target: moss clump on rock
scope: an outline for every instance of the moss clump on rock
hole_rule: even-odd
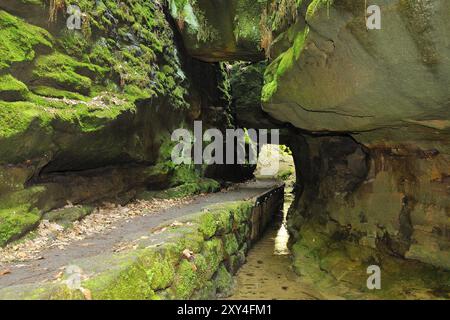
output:
[[[0,9],[0,37],[2,40],[0,43],[0,70],[8,68],[15,63],[30,62],[36,57],[36,50],[47,51],[52,48],[52,38],[48,32],[43,29],[33,26],[14,16]]]
[[[0,75],[0,100],[9,101],[17,101],[24,100],[29,91],[27,86],[22,82],[18,80],[12,76],[8,74],[4,75]]]
[[[218,268],[220,263],[224,260],[224,253],[223,242],[218,238],[214,238],[204,242],[203,247],[202,255],[205,257],[205,261],[208,267],[208,274],[205,276],[209,279]]]
[[[234,233],[229,233],[231,234],[226,234],[223,238],[224,247],[225,253],[229,256],[231,256],[237,252],[239,248],[239,244],[236,237]]]
[[[39,57],[36,62],[33,70],[34,82],[36,84],[50,84],[67,91],[89,95],[93,83],[92,79],[101,78],[108,69],[92,64],[79,62],[72,57],[59,53],[55,53],[53,54]]]
[[[31,230],[39,221],[41,217],[40,212],[36,209],[30,209],[28,205],[24,205],[5,209],[0,209],[0,246],[4,245],[9,241],[22,235]]]
[[[187,260],[182,260],[180,264],[177,269],[177,274],[175,277],[173,285],[173,292],[174,296],[180,299],[188,299],[193,293],[196,287],[198,279],[197,270],[196,264]]]
[[[90,290],[93,298],[103,300],[149,300],[157,297],[155,293],[152,289],[147,275],[147,271],[139,258],[139,253],[133,252],[121,254],[119,256],[110,258],[108,262],[113,268],[102,270],[98,275],[83,282],[82,287]],[[94,266],[98,264],[103,268],[107,267],[100,261],[90,261]]]
[[[232,276],[227,270],[226,268],[222,263],[219,268],[214,277],[215,279],[216,287],[217,291],[220,295],[221,296],[226,296],[230,294],[232,290],[233,280]]]
[[[71,206],[51,211],[43,215],[43,219],[51,222],[55,222],[65,227],[69,226],[74,222],[80,220],[93,212],[94,208],[90,206]]]
[[[165,289],[169,287],[173,281],[175,276],[175,266],[178,262],[178,258],[168,252],[161,250],[157,250],[153,251],[145,252],[141,255],[140,259],[147,275],[148,280],[152,289],[155,290],[161,290]]]
[[[214,209],[205,213],[199,218],[199,223],[200,227],[199,228],[200,232],[204,235],[205,239],[208,239],[216,235],[224,234],[230,232],[232,229],[232,217],[229,211],[225,209],[219,210],[221,209]]]
[[[300,55],[305,45],[309,30],[309,27],[306,26],[303,31],[298,33],[295,38],[291,47],[277,57],[274,61],[270,63],[266,70],[264,77],[265,81],[262,91],[262,102],[269,102],[273,95],[277,92],[278,88],[278,80],[289,70],[293,67],[295,62],[300,58]]]
[[[159,196],[165,198],[170,198],[172,199],[181,198],[192,195],[203,193],[211,192],[215,192],[220,189],[220,185],[217,181],[210,179],[200,179],[196,182],[189,182],[173,188],[171,188],[160,193]]]

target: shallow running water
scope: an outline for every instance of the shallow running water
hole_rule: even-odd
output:
[[[289,235],[286,226],[286,217],[287,211],[292,201],[292,197],[287,191],[285,199],[283,221],[271,225],[263,236],[254,246],[249,252],[246,263],[239,270],[235,278],[235,289],[233,294],[229,299],[243,300],[248,299],[262,299],[266,300],[285,299],[308,299],[317,299],[313,289],[303,283],[293,270],[291,264],[290,252],[287,245],[289,239]]]

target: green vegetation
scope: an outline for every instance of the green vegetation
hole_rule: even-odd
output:
[[[330,7],[333,4],[334,0],[313,0],[308,6],[306,16],[307,19],[312,18],[318,11],[320,9],[324,7],[327,7],[328,11]]]
[[[10,101],[17,101],[24,100],[29,91],[26,85],[12,76],[8,74],[4,75],[0,75],[0,99]]]
[[[169,6],[172,17],[177,20],[179,28],[182,30],[186,29],[188,33],[192,34],[196,36],[197,41],[203,42],[212,41],[218,37],[218,31],[213,28],[209,23],[204,13],[199,8],[196,0],[168,0]]]
[[[0,246],[2,246],[13,238],[22,235],[33,228],[40,220],[40,214],[38,210],[30,210],[29,205],[24,205],[20,206],[6,209],[0,209]]]
[[[278,89],[278,79],[281,77],[289,70],[293,67],[295,62],[299,59],[301,53],[304,47],[309,30],[307,26],[303,31],[298,33],[291,47],[281,54],[267,67],[265,75],[265,83],[262,90],[262,102],[268,102],[277,91]]]
[[[0,70],[8,68],[14,63],[30,62],[36,57],[36,47],[39,46],[41,51],[42,49],[48,50],[52,48],[52,38],[48,32],[43,29],[30,25],[2,10],[0,10],[0,37],[2,40],[0,43]]]
[[[171,27],[160,4],[141,0],[130,2],[80,0],[76,3],[83,12],[82,31],[62,30],[56,34],[50,34],[46,29],[31,24],[33,20],[21,19],[0,9],[0,119],[0,145],[1,165],[12,164],[29,177],[39,168],[35,164],[53,160],[55,152],[74,157],[85,155],[88,163],[94,153],[105,146],[115,146],[102,155],[110,164],[120,158],[136,156],[138,161],[153,161],[157,149],[145,146],[156,138],[144,131],[142,121],[136,113],[148,118],[156,114],[155,109],[168,108],[159,113],[184,112],[190,107],[186,100],[189,83],[184,73]],[[27,230],[35,226],[46,207],[39,210],[31,208],[28,201],[14,202],[14,193],[8,193],[2,206],[2,217],[0,221],[0,245],[23,234]],[[172,188],[165,196],[182,197],[192,194],[219,190],[219,185],[214,181],[200,178],[200,174],[192,168],[170,167],[165,159],[165,165],[157,163],[173,177],[167,187]],[[60,21],[56,21],[73,1],[65,0],[51,1],[49,6],[43,7],[43,1],[33,0],[24,0],[24,9],[49,10],[49,30]],[[0,191],[11,189],[9,181],[1,181]],[[143,104],[137,108],[138,100],[153,98],[155,102]],[[13,185],[15,189],[23,189],[25,180]],[[123,130],[126,136],[117,137],[117,130]],[[8,212],[20,212],[8,218]],[[136,128],[137,132],[131,132],[130,127]],[[0,166],[0,178],[4,169]],[[72,217],[72,213],[66,213],[68,218]]]
[[[73,103],[66,104],[65,98],[87,102],[103,92],[108,92],[117,98],[132,102],[139,98],[147,98],[153,96],[168,96],[173,108],[187,108],[185,79],[173,40],[173,34],[161,10],[154,3],[144,4],[137,0],[132,4],[118,6],[115,1],[103,1],[98,7],[91,1],[80,1],[78,4],[86,15],[83,22],[84,32],[66,31],[55,40],[46,30],[30,24],[4,11],[0,11],[0,35],[3,40],[0,44],[0,69],[7,73],[0,76],[0,109],[1,137],[9,137],[24,131],[36,119],[44,126],[52,119],[57,117],[71,121],[78,119],[89,125],[81,126],[83,130],[91,131],[101,127],[91,124],[99,121],[93,119],[99,116],[103,118],[109,112],[108,118],[112,119],[132,107],[126,103],[111,103],[106,107],[111,111],[95,111],[92,105],[87,109],[83,103],[74,107]],[[29,94],[29,80],[24,81],[8,72],[13,63],[29,63],[31,71],[32,92],[39,96]],[[52,10],[62,10],[64,6],[64,2],[54,6]],[[118,32],[120,40],[109,36]],[[101,35],[95,38],[88,36],[94,32]],[[62,99],[49,101],[46,97]],[[80,109],[87,111],[83,116]],[[65,1],[66,6],[71,1]],[[138,41],[138,45],[131,45]],[[87,26],[90,30],[86,33]]]
[[[57,87],[61,87],[68,91],[81,93],[87,95],[89,95],[92,84],[92,79],[101,78],[106,73],[107,69],[93,64],[85,63],[81,63],[69,56],[59,53],[55,53],[47,56],[42,56],[37,59],[33,73],[33,75],[39,83],[43,83],[50,82],[50,84],[54,83]]]

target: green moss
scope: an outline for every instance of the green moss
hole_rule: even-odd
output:
[[[35,104],[28,102],[6,102],[0,101],[0,139],[9,137],[18,133],[24,132],[35,119],[42,122],[47,122],[52,117],[49,115],[43,115],[40,111]]]
[[[202,288],[208,281],[211,277],[215,270],[211,270],[212,266],[208,265],[207,261],[203,255],[201,254],[196,254],[194,258],[194,262],[196,270],[197,276],[197,283],[195,284],[195,288]]]
[[[242,107],[253,108],[259,107],[261,103],[261,93],[264,80],[264,72],[268,63],[265,61],[258,63],[246,63],[240,62],[233,64],[230,82],[231,82],[232,93],[235,103],[238,108]]]
[[[236,236],[239,244],[242,245],[246,245],[246,242],[249,238],[251,229],[250,228],[248,223],[244,224],[241,224],[237,229],[237,231]]]
[[[157,298],[156,294],[151,288],[147,273],[143,266],[130,257],[124,266],[122,266],[120,270],[115,270],[105,273],[83,282],[82,286],[90,290],[94,299],[103,300],[149,300]]]
[[[52,87],[44,86],[38,86],[36,87],[31,88],[32,92],[38,95],[48,97],[59,98],[64,99],[64,98],[83,101],[87,101],[90,99],[80,94],[68,91],[57,89]]]
[[[220,185],[217,181],[210,179],[200,179],[196,182],[190,183],[186,183],[176,187],[165,190],[156,194],[155,193],[155,197],[160,198],[165,198],[174,199],[181,198],[202,193],[216,192],[220,189]]]
[[[212,281],[207,281],[204,285],[195,292],[191,298],[193,300],[215,300],[216,298],[216,286],[214,282]]]
[[[233,218],[235,222],[236,225],[239,225],[248,221],[250,217],[252,211],[253,203],[250,201],[241,201],[234,204],[230,208],[233,214]]]
[[[175,298],[178,299],[189,299],[193,293],[195,289],[198,282],[197,268],[194,263],[186,260],[182,260],[177,269],[177,272],[171,289]]]
[[[218,238],[214,238],[210,240],[204,242],[202,254],[205,259],[207,267],[208,266],[206,278],[210,279],[214,273],[218,268],[220,264],[224,258],[224,250],[222,241]]]
[[[130,250],[120,253],[110,253],[73,262],[83,268],[83,275],[87,276],[82,282],[82,287],[90,290],[93,299],[184,299],[215,298],[216,290],[222,295],[228,294],[232,287],[232,277],[223,264],[226,263],[233,272],[240,266],[245,258],[245,245],[239,250],[238,242],[234,233],[230,233],[205,240],[203,234],[198,230],[202,215],[218,218],[215,230],[231,230],[231,215],[238,209],[243,209],[247,211],[249,202],[237,202],[217,205],[208,212],[201,212],[186,219],[181,226],[176,227],[160,226],[166,230],[155,234],[155,238],[139,240],[137,249]],[[64,282],[60,281],[50,286],[41,286],[38,290],[34,287],[25,287],[18,290],[25,290],[21,295],[33,299],[81,299],[85,298],[80,290],[69,290]],[[8,297],[18,295],[7,290],[0,291],[0,297]],[[183,253],[186,249],[192,251],[193,255],[188,258]],[[242,225],[237,232],[249,233],[245,230],[246,225]],[[10,211],[6,216],[11,217]],[[158,245],[153,241],[158,240]]]
[[[260,19],[263,6],[264,2],[260,1],[246,0],[238,0],[236,6],[236,10],[234,34],[237,41],[243,39],[247,42],[249,47],[255,44],[260,42],[261,35],[260,32]]]
[[[47,84],[46,83],[55,85],[70,91],[78,92],[84,94],[89,94],[92,83],[92,79],[100,78],[108,69],[92,64],[79,62],[72,57],[59,53],[55,53],[50,55],[40,57],[37,59],[33,73],[39,83]]]
[[[6,209],[0,209],[0,246],[4,245],[9,241],[22,235],[26,232],[30,230],[39,222],[41,215],[37,209],[30,209],[29,205],[24,205],[20,206]]]
[[[232,230],[232,211],[226,208],[214,207],[215,206],[208,208],[208,211],[202,214],[199,219],[199,231],[204,235],[205,239],[209,239],[215,235],[219,235],[227,233]]]
[[[283,170],[282,170],[277,173],[276,178],[285,181],[287,180],[295,173],[293,168],[288,168]]]
[[[307,36],[309,32],[309,28],[305,27],[304,31],[298,33],[294,40],[292,47],[291,47],[277,57],[268,67],[264,76],[265,82],[262,91],[262,102],[269,102],[273,95],[277,92],[278,88],[278,79],[282,77],[285,73],[293,67],[295,62],[300,58],[300,55],[304,47]]]
[[[227,270],[223,264],[221,264],[217,271],[216,275],[214,277],[214,282],[216,286],[217,292],[223,295],[228,295],[231,291],[233,283],[233,279],[231,275]]]
[[[72,57],[79,59],[83,59],[85,53],[90,51],[91,44],[88,38],[82,33],[78,32],[74,32],[70,30],[64,29],[59,36],[57,40],[58,46],[60,51]]]
[[[239,247],[239,245],[236,236],[232,233],[231,233],[223,236],[223,241],[225,253],[229,256],[231,256],[238,251]]]
[[[147,276],[148,281],[150,285],[153,290],[159,290],[167,288],[171,285],[175,275],[175,266],[178,259],[174,259],[174,258],[170,253],[166,253],[153,251],[149,251],[148,253],[144,253],[141,257],[142,264]]]
[[[28,89],[26,85],[12,76],[8,74],[4,75],[0,75],[0,92],[3,91],[18,91],[22,93],[24,93],[28,92]]]
[[[329,228],[319,224],[311,223],[305,223],[300,230],[300,237],[293,246],[294,262],[295,271],[321,291],[325,292],[329,295],[340,296],[347,299],[413,299],[450,298],[445,292],[450,293],[449,272],[432,267],[419,262],[392,256],[383,250],[365,247],[350,241],[336,234],[340,233],[339,229]],[[382,286],[381,290],[368,290],[366,285],[367,275],[366,270],[369,265],[379,265],[382,272],[381,282]]]
[[[225,210],[220,210],[215,212],[215,219],[217,227],[216,234],[216,235],[220,235],[231,232],[233,227],[233,220],[232,216],[229,211]]]
[[[2,40],[0,43],[0,70],[10,67],[14,63],[28,62],[33,60],[36,55],[35,49],[38,45],[41,51],[44,48],[48,50],[52,47],[52,39],[49,33],[43,29],[31,25],[18,18],[17,18],[2,10],[0,10],[0,37]]]
[[[211,212],[207,212],[207,213],[201,215],[199,221],[199,231],[204,235],[205,239],[208,239],[215,235],[217,228],[216,219],[215,214]]]
[[[93,212],[94,208],[89,206],[72,206],[74,207],[69,207],[51,211],[44,214],[43,219],[58,223],[59,224],[66,227],[71,225],[74,222],[80,220]]]
[[[192,230],[188,229],[186,233],[179,243],[182,244],[182,250],[180,250],[180,254],[184,249],[188,249],[196,253],[200,252],[203,244],[204,240],[201,234],[197,232],[192,232]]]

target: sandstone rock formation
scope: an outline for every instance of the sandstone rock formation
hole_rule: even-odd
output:
[[[119,197],[137,186],[154,184],[172,186],[187,180],[196,181],[198,174],[189,169],[177,170],[167,162],[170,131],[202,117],[213,126],[228,127],[228,73],[238,72],[238,79],[233,79],[236,119],[244,126],[283,128],[282,139],[293,151],[297,169],[297,199],[289,217],[290,232],[300,241],[302,229],[312,222],[322,232],[329,232],[332,239],[345,239],[357,244],[450,269],[450,44],[450,3],[445,0],[373,0],[382,10],[382,30],[367,30],[365,2],[353,0],[273,0],[261,1],[239,0],[170,0],[165,3],[152,2],[78,1],[85,14],[81,32],[68,32],[65,27],[65,0],[3,1],[0,6],[0,160],[0,245],[19,236],[36,224],[43,212],[62,205],[68,198],[75,202],[100,200],[107,196]],[[253,65],[227,66],[205,62],[244,60],[253,62],[266,59],[268,64],[263,77]],[[173,30],[178,31],[184,46],[178,47]],[[258,91],[257,95],[244,95],[249,91]]]
[[[77,1],[81,12],[81,30],[69,30],[66,25],[68,2],[57,0],[16,1],[6,0],[0,2],[0,133],[0,246],[21,236],[36,226],[44,212],[67,205],[110,200],[121,202],[129,200],[139,188],[149,187],[156,188],[174,187],[187,182],[192,190],[203,190],[199,176],[201,170],[174,165],[169,162],[171,149],[170,135],[175,128],[189,127],[193,119],[202,118],[202,109],[222,103],[219,92],[220,71],[216,66],[190,60],[179,48],[163,4],[146,1],[121,2],[111,1]],[[203,80],[208,79],[209,87],[197,83],[200,74]],[[211,124],[215,118],[208,116]],[[220,118],[219,123],[227,124]]]
[[[291,231],[298,235],[304,221],[317,218],[324,224],[333,223],[346,230],[347,235],[362,245],[385,249],[397,255],[422,261],[446,268],[450,268],[450,179],[450,72],[449,21],[450,3],[446,1],[379,0],[370,2],[381,7],[382,30],[368,30],[366,26],[367,13],[364,1],[338,0],[293,1],[265,1],[258,14],[260,29],[260,44],[269,58],[269,64],[265,72],[262,93],[262,109],[276,121],[271,121],[260,111],[258,102],[253,103],[253,112],[244,99],[236,108],[245,114],[243,123],[264,126],[275,123],[281,128],[291,127],[286,141],[294,151],[297,164],[299,191],[296,208],[290,214]],[[248,58],[235,49],[232,57],[223,50],[218,53],[196,55],[205,60]],[[235,13],[232,9],[219,15],[222,22]],[[210,12],[210,8],[197,1],[197,11]],[[237,28],[236,24],[226,24],[224,34],[230,33]],[[210,48],[200,45],[195,51],[208,53]],[[187,48],[193,47],[189,39],[184,37]]]
[[[305,185],[300,210],[292,215],[313,215],[326,213],[330,219],[342,226],[349,226],[362,244],[374,247],[384,245],[397,254],[448,268],[450,264],[450,204],[449,199],[450,151],[449,137],[450,121],[450,48],[448,44],[450,4],[446,1],[375,1],[382,9],[382,30],[366,30],[364,2],[336,0],[328,9],[325,5],[314,14],[310,14],[311,4],[303,17],[281,34],[271,51],[282,52],[268,68],[263,96],[263,109],[276,119],[315,134],[345,135],[349,138],[332,137],[308,138],[305,148],[299,151],[308,154],[313,180]],[[295,34],[292,46],[284,51],[289,33]],[[306,195],[317,185],[317,193],[312,197]]]

